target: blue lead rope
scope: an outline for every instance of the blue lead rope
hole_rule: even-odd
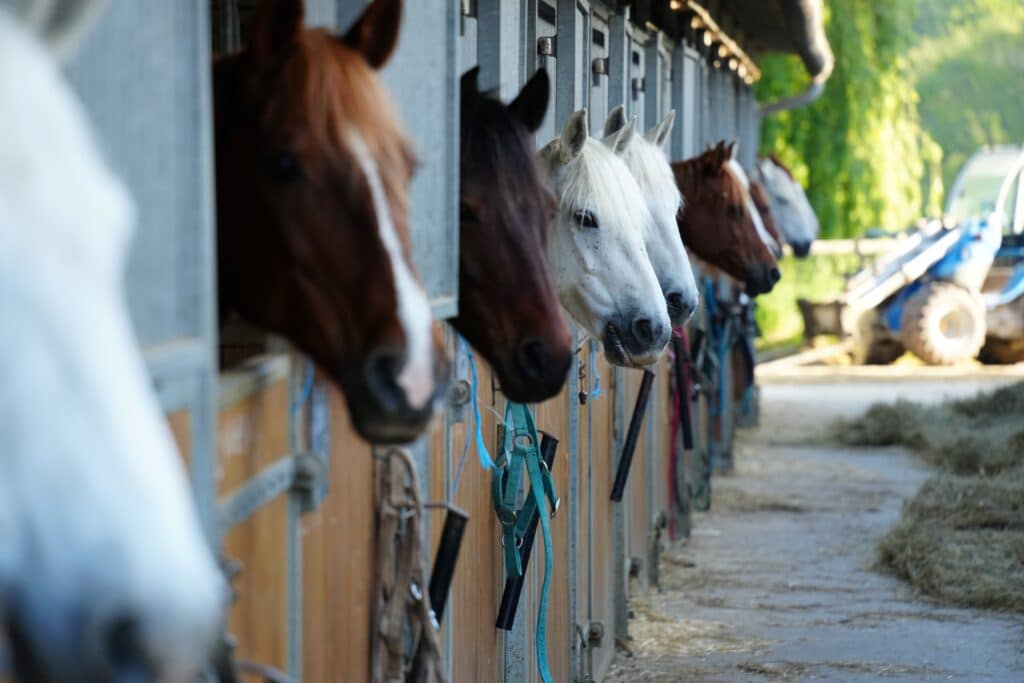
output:
[[[598,367],[596,347],[591,347],[589,355],[590,374],[594,381],[594,386],[590,393],[591,398],[598,398],[602,395],[601,382],[601,378]]]
[[[523,576],[520,548],[527,532],[533,511],[537,510],[545,551],[545,571],[538,603],[538,613],[535,634],[535,646],[538,670],[543,683],[553,683],[547,660],[546,635],[546,615],[550,589],[550,578],[553,567],[553,547],[549,520],[559,505],[551,475],[540,453],[538,437],[532,414],[527,405],[507,402],[505,415],[505,438],[498,466],[494,470],[492,488],[495,510],[502,527],[502,543],[507,577],[517,579]],[[516,507],[524,466],[529,480],[530,492],[521,508]]]
[[[477,452],[481,467],[485,470],[492,470],[495,466],[482,434],[481,415],[478,398],[478,376],[476,368],[474,355],[471,347],[460,334],[457,338],[457,347],[466,354],[471,371],[470,400],[473,409],[474,427],[474,435]],[[452,496],[458,489],[461,476],[466,461],[471,440],[467,432],[462,454],[457,468],[452,487]]]

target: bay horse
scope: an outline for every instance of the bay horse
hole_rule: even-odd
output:
[[[135,224],[135,208],[125,186],[106,165],[86,117],[56,58],[69,55],[98,15],[102,2],[76,1],[21,3],[25,22],[0,5],[0,173],[0,415],[0,538],[0,642],[5,640],[14,679],[28,683],[196,679],[223,620],[227,589],[202,531],[182,463],[156,396],[130,320],[124,289],[126,263]]]
[[[699,156],[671,164],[677,184],[686,200],[686,207],[677,220],[684,245],[699,258],[720,269],[744,284],[749,295],[754,296],[770,291],[780,276],[776,260],[760,235],[750,208],[752,204],[742,182],[731,167],[734,145],[721,142]]]
[[[797,257],[802,258],[808,256],[812,244],[819,234],[820,224],[803,188],[795,179],[791,171],[774,154],[766,158],[760,158],[756,166],[755,176],[764,186],[771,204],[772,210],[781,231]]]
[[[219,287],[220,315],[236,312],[250,323],[283,335],[311,357],[344,392],[355,429],[370,442],[410,442],[424,430],[446,385],[448,366],[439,326],[433,325],[430,304],[409,257],[408,190],[416,159],[376,71],[387,62],[397,43],[402,10],[402,0],[374,0],[344,37],[303,27],[303,0],[264,0],[243,51],[217,59],[214,68]]]
[[[572,317],[594,338],[602,341],[608,362],[625,367],[644,367],[656,361],[669,340],[670,326],[667,306],[645,246],[646,234],[653,224],[647,204],[627,166],[618,155],[631,131],[625,130],[601,141],[590,136],[585,108],[570,115],[560,135],[541,149],[540,155],[559,204],[549,227],[547,251],[548,260],[560,301]]]
[[[509,105],[478,90],[478,67],[461,77],[460,170],[460,239],[459,314],[450,322],[488,361],[496,371],[504,395],[520,403],[542,401],[557,394],[566,381],[574,352],[569,333],[548,268],[545,250],[547,224],[556,205],[535,155],[534,134],[542,122],[548,105],[550,83],[546,70],[538,70]]]
[[[680,237],[676,218],[683,205],[683,198],[677,186],[665,150],[675,118],[673,109],[655,126],[643,135],[631,134],[626,136],[621,155],[637,183],[645,199],[653,222],[645,234],[645,243],[650,260],[666,300],[670,320],[673,327],[681,326],[689,320],[698,306],[698,291],[691,264]],[[626,119],[625,108],[620,104],[612,110],[605,124],[604,134],[607,139],[631,127]]]

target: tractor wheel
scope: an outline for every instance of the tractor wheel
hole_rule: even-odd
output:
[[[909,299],[905,306],[902,319],[903,341],[906,348],[930,365],[951,365],[973,359],[977,356],[985,341],[986,320],[984,305],[980,298],[965,289],[951,283],[938,282],[926,285]]]
[[[992,365],[1009,365],[1024,362],[1024,340],[1008,340],[988,337],[978,356],[981,363]]]
[[[860,365],[888,365],[892,363],[905,353],[905,349],[900,342],[883,335],[879,321],[877,311],[871,310],[863,312],[858,322],[858,328],[853,337],[853,347],[851,352],[853,363]]]

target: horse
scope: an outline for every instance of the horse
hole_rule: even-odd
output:
[[[409,257],[408,190],[416,159],[376,71],[386,63],[397,44],[402,0],[374,0],[343,38],[303,26],[303,0],[264,0],[244,50],[218,58],[214,65],[215,135],[220,313],[222,318],[233,311],[252,324],[283,335],[309,355],[343,391],[355,429],[371,443],[410,442],[424,430],[445,387],[449,367],[439,326],[433,322],[430,304]]]
[[[776,248],[771,251],[777,260],[782,258],[783,254],[781,247],[784,241],[775,221],[771,208],[770,200],[764,187],[758,180],[750,179],[748,190],[766,231],[771,238]]]
[[[5,124],[0,143],[0,381],[0,537],[0,641],[5,639],[15,680],[23,681],[191,680],[199,674],[224,618],[227,589],[201,528],[181,460],[153,389],[128,313],[124,288],[127,255],[134,230],[135,209],[126,188],[105,163],[83,110],[55,57],[67,57],[99,14],[102,2],[21,3],[24,21],[0,5],[0,118]]]
[[[756,165],[755,176],[763,185],[768,195],[774,215],[786,241],[791,247],[798,258],[806,257],[810,251],[811,245],[818,236],[820,227],[818,219],[800,183],[796,181],[791,172],[774,154],[769,157],[760,159]]]
[[[566,381],[574,353],[569,332],[548,268],[545,250],[547,223],[556,205],[535,156],[534,134],[542,123],[548,104],[550,84],[546,70],[538,70],[509,105],[478,90],[478,67],[461,77],[460,162],[460,239],[459,312],[451,323],[495,369],[504,395],[517,402],[540,402],[557,394]]]
[[[540,155],[559,205],[548,230],[547,256],[559,298],[566,310],[591,336],[602,341],[608,362],[625,367],[645,367],[656,361],[669,340],[670,324],[666,302],[644,244],[653,222],[641,191],[625,163],[619,156],[631,131],[624,130],[601,141],[590,136],[586,108],[570,115],[560,135],[541,148]]]
[[[729,169],[742,185],[744,193],[744,201],[747,211],[750,215],[759,237],[768,248],[777,261],[782,255],[782,246],[777,232],[773,235],[766,226],[762,214],[752,196],[751,187],[752,182],[741,164],[736,157],[736,142],[730,145],[730,158],[727,164]]]
[[[698,291],[690,261],[680,238],[676,220],[684,201],[677,186],[664,148],[671,132],[676,113],[673,109],[658,124],[642,135],[627,134],[621,155],[645,198],[653,223],[646,232],[646,249],[666,300],[672,327],[678,327],[686,323],[698,306]],[[613,109],[605,123],[604,134],[607,139],[631,126],[627,123],[624,106],[620,105]]]
[[[734,145],[721,142],[697,157],[671,164],[677,184],[687,203],[677,222],[684,245],[699,258],[720,269],[745,285],[747,293],[751,296],[769,292],[780,277],[777,262],[762,237],[751,209],[752,203],[741,179],[736,175],[732,161]]]

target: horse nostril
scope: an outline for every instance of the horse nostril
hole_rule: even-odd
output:
[[[151,680],[151,666],[145,651],[145,645],[141,627],[136,619],[130,616],[122,616],[112,622],[105,634],[103,658],[104,657],[103,667],[111,673],[109,680],[122,682]]]
[[[781,278],[781,273],[778,267],[772,267],[768,272],[768,280],[770,284],[774,286]]]
[[[791,245],[793,249],[794,255],[800,258],[806,257],[810,253],[811,243],[809,242],[796,242]]]
[[[550,357],[550,353],[546,342],[540,339],[529,339],[521,343],[517,350],[517,359],[523,375],[529,380],[536,380],[542,377]]]
[[[405,404],[405,394],[396,381],[401,368],[402,362],[401,356],[391,351],[376,351],[370,355],[365,367],[365,377],[369,393],[379,403],[381,407],[390,412],[399,412]]]
[[[667,300],[668,310],[671,321],[675,324],[682,324],[689,320],[695,310],[695,306],[686,300],[681,292],[676,292],[668,295]]]
[[[648,346],[654,343],[655,336],[654,326],[651,320],[646,318],[636,318],[631,324],[631,330],[636,340],[640,343]]]

